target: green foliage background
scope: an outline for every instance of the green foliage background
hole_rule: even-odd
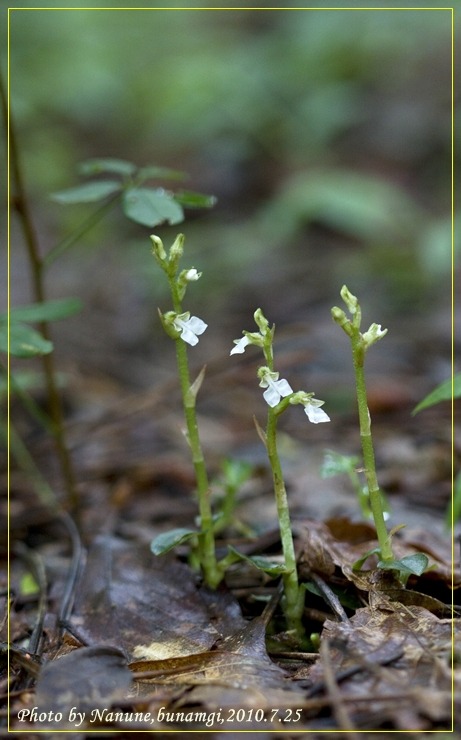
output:
[[[10,93],[29,190],[43,248],[48,250],[88,214],[88,206],[59,206],[48,199],[50,193],[77,184],[76,163],[91,157],[114,157],[183,170],[191,174],[187,187],[216,195],[219,203],[212,212],[194,212],[184,227],[198,267],[207,270],[206,286],[201,280],[196,299],[220,310],[268,289],[266,312],[287,320],[280,306],[288,285],[304,291],[306,304],[319,300],[334,301],[341,283],[352,280],[352,289],[390,314],[423,312],[436,303],[448,309],[451,256],[451,12],[445,9],[396,10],[382,3],[379,10],[355,9],[299,9],[258,10],[156,9],[139,2],[136,9],[119,9],[89,0],[83,9],[56,3],[44,11],[27,2],[10,11]],[[115,212],[49,273],[52,296],[63,297],[88,282],[88,274],[108,270],[119,275],[117,292],[161,300],[163,287],[154,285],[147,237],[150,230],[130,224]],[[19,234],[13,229],[13,302],[22,302],[26,292]],[[156,230],[168,244],[176,234],[176,226]],[[246,317],[254,304],[239,309]]]

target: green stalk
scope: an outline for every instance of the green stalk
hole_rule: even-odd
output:
[[[359,417],[360,435],[365,472],[369,496],[369,501],[376,529],[382,560],[389,561],[394,559],[385,521],[381,494],[377,478],[373,443],[371,431],[371,421],[368,407],[364,368],[365,349],[361,334],[357,331],[351,336],[351,340],[356,386],[356,391]]]
[[[379,488],[376,472],[375,458],[371,430],[371,422],[367,400],[364,366],[365,355],[368,348],[387,333],[387,329],[382,330],[380,325],[373,323],[365,333],[360,333],[361,317],[361,308],[358,300],[344,284],[341,290],[341,295],[352,316],[352,320],[349,320],[343,310],[335,306],[331,310],[333,320],[342,328],[349,337],[351,343],[355,375],[361,442],[366,479],[368,490],[370,506],[375,524],[382,561],[390,561],[394,560],[391,541],[386,528],[382,495]]]
[[[299,587],[296,558],[294,547],[287,495],[277,445],[277,426],[278,414],[271,407],[268,412],[268,418],[266,432],[266,443],[268,458],[271,466],[276,503],[284,561],[287,571],[282,577],[284,587],[283,608],[289,631],[293,630],[302,643],[306,639],[302,622],[302,617],[304,606],[304,591]]]
[[[277,428],[278,414],[274,408],[269,406],[266,431],[266,445],[268,457],[272,472],[273,482],[284,562],[287,572],[282,576],[284,591],[282,603],[288,629],[294,632],[302,645],[305,641],[305,632],[302,622],[305,595],[304,590],[299,587],[296,558],[286,489],[277,446]],[[272,349],[273,331],[266,330],[264,334],[263,351],[266,362],[270,371],[274,371],[273,347]],[[264,329],[264,323],[260,328]]]
[[[199,557],[205,581],[212,588],[216,588],[224,576],[224,569],[221,564],[217,563],[216,557],[211,504],[211,491],[199,434],[196,412],[196,392],[191,385],[186,343],[180,338],[175,339],[177,364],[187,431],[187,438],[191,451],[196,480],[201,529],[198,539]],[[183,312],[175,276],[168,275],[174,310],[178,315]]]

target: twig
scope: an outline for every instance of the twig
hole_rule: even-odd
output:
[[[325,637],[320,644],[320,653],[324,674],[325,685],[331,701],[332,710],[339,728],[352,740],[358,740],[358,736],[356,732],[348,710],[343,703],[342,698],[334,672],[330,654],[329,643]]]
[[[16,191],[13,198],[13,203],[22,228],[30,265],[34,300],[38,303],[44,303],[46,299],[43,270],[44,264],[40,254],[38,239],[35,231],[27,197],[21,168],[15,130],[2,77],[0,74],[0,94],[2,102],[2,109],[6,127],[8,132],[9,152],[9,161],[12,177]],[[52,423],[56,449],[69,505],[74,511],[78,512],[78,497],[75,484],[75,478],[71,458],[66,442],[63,423],[63,415],[60,395],[57,387],[53,353],[48,353],[41,356],[48,401],[48,408]],[[50,340],[50,330],[47,322],[40,322],[39,327],[44,339]]]

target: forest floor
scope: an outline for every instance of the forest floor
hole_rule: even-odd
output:
[[[276,336],[277,367],[294,386],[316,391],[333,421],[314,427],[294,408],[282,418],[280,443],[297,549],[300,578],[308,584],[304,619],[307,635],[317,635],[316,649],[301,652],[284,631],[279,583],[244,562],[231,568],[219,590],[210,592],[187,563],[187,547],[157,558],[149,551],[152,538],[169,529],[192,526],[197,513],[193,473],[182,431],[180,396],[172,364],[174,349],[167,338],[157,338],[154,356],[113,343],[113,310],[90,310],[75,329],[58,328],[57,344],[64,348],[60,361],[68,379],[65,392],[66,432],[77,477],[79,512],[68,515],[52,443],[13,401],[12,414],[41,472],[57,494],[58,506],[44,504],[28,478],[12,465],[9,502],[11,561],[10,580],[10,729],[34,737],[37,730],[117,733],[146,732],[263,732],[267,735],[330,732],[332,737],[354,737],[357,732],[400,731],[416,738],[434,730],[450,732],[459,705],[459,654],[460,576],[458,547],[445,523],[451,491],[452,432],[447,404],[435,406],[414,417],[410,412],[429,388],[427,374],[450,331],[442,313],[432,315],[432,332],[420,332],[412,320],[398,322],[398,332],[377,345],[370,367],[369,395],[380,482],[392,508],[388,526],[406,525],[393,538],[398,557],[422,551],[429,557],[429,570],[400,587],[369,558],[358,573],[350,565],[377,544],[374,526],[363,518],[347,476],[321,477],[326,451],[358,456],[360,447],[349,358],[330,349],[335,330],[324,304],[312,305],[310,333],[290,319],[302,303],[302,286],[293,286],[278,313],[282,327]],[[202,441],[217,498],[221,461],[232,458],[250,464],[252,472],[238,495],[234,522],[219,535],[218,550],[224,553],[229,543],[244,553],[281,557],[270,471],[252,417],[264,424],[264,406],[255,378],[258,358],[249,349],[244,356],[229,358],[226,337],[239,338],[242,329],[253,330],[249,296],[235,296],[231,321],[210,329],[213,354],[197,404]],[[271,283],[257,287],[250,299],[262,301]],[[3,721],[6,725],[7,675],[2,679]],[[202,355],[190,356],[198,373]],[[8,603],[5,574],[2,602]]]

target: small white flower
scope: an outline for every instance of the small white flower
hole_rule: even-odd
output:
[[[183,340],[192,346],[195,346],[198,342],[198,336],[202,334],[206,329],[208,325],[199,318],[195,316],[190,317],[190,312],[185,312],[185,313],[177,315],[173,322],[174,327],[180,332],[180,335]]]
[[[310,398],[308,402],[304,406],[304,410],[310,422],[314,424],[325,422],[329,422],[330,420],[329,416],[320,408],[324,403],[323,401],[314,398]]]
[[[374,343],[386,335],[388,329],[382,329],[380,324],[373,323],[366,332],[363,333],[362,337],[367,347]]]
[[[196,281],[201,277],[201,273],[200,273],[194,268],[192,268],[186,271],[184,276],[186,281],[189,282]]]
[[[251,342],[249,338],[245,335],[241,339],[237,340],[234,340],[235,344],[234,348],[231,350],[230,355],[242,353],[244,353],[245,349]]]
[[[283,379],[278,380],[279,376],[279,372],[272,372],[267,370],[262,374],[262,378],[259,385],[263,388],[268,388],[263,394],[263,397],[270,407],[275,407],[280,401],[282,397],[286,397],[294,392],[287,380]]]

